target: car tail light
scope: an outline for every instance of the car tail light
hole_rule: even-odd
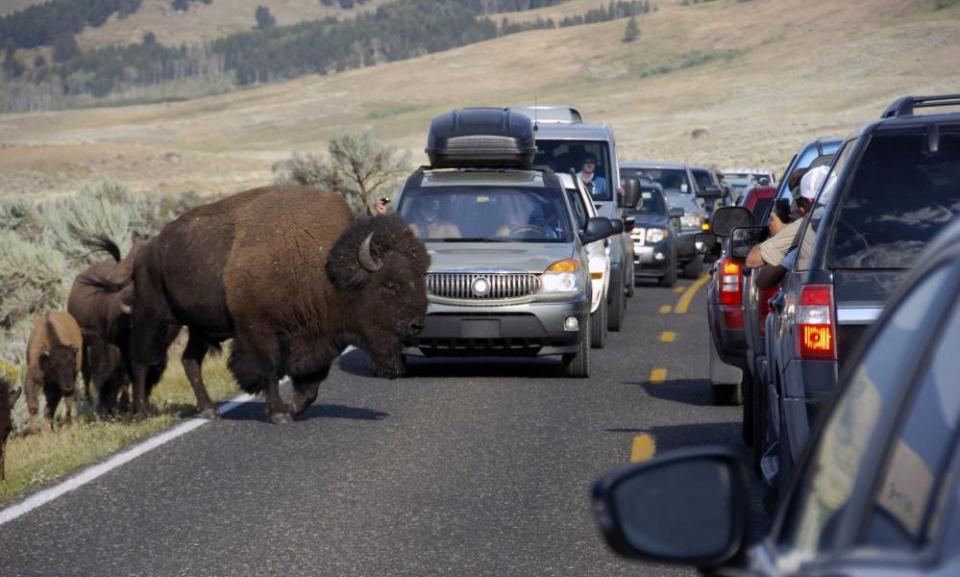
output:
[[[800,296],[800,302],[796,313],[797,341],[798,355],[804,359],[836,359],[836,329],[834,319],[834,305],[833,290],[831,285],[809,285],[802,288]]]
[[[720,274],[718,278],[718,291],[720,304],[725,305],[741,305],[741,295],[742,281],[741,266],[736,262],[728,259],[724,259],[719,263],[718,270]]]
[[[759,295],[758,299],[759,309],[759,330],[761,335],[765,335],[766,329],[765,320],[771,311],[770,300],[776,296],[779,292],[777,288],[773,288],[771,289],[759,289]]]

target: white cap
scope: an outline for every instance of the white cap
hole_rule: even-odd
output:
[[[815,200],[816,196],[830,171],[829,166],[821,165],[810,170],[805,173],[801,180],[800,187],[800,196],[811,201]]]

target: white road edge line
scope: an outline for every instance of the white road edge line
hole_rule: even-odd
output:
[[[12,506],[0,510],[0,526],[16,519],[35,509],[44,505],[92,481],[142,455],[202,426],[210,421],[206,419],[193,418],[146,440],[109,458],[104,462],[88,467],[77,474],[54,486],[41,491]],[[221,416],[256,397],[252,394],[241,394],[219,407],[218,411]]]

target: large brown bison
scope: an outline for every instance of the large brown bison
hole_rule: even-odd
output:
[[[356,220],[341,195],[306,187],[263,187],[190,210],[171,223],[145,245],[135,260],[132,280],[134,287],[130,350],[135,408],[140,417],[148,412],[148,371],[165,361],[169,327],[186,325],[191,337],[184,353],[184,363],[201,411],[211,404],[201,378],[200,366],[209,345],[234,338],[229,367],[241,387],[250,393],[265,392],[267,417],[274,422],[286,422],[312,404],[333,360],[350,344],[369,351],[379,376],[399,376],[401,340],[422,328],[427,306],[425,280],[429,260],[424,243],[414,235],[402,218],[395,215]],[[280,399],[279,380],[287,374],[294,381],[293,411]]]
[[[67,406],[65,420],[71,422],[74,411],[76,379],[81,369],[83,343],[81,329],[70,314],[60,311],[51,311],[36,320],[28,342],[27,352],[28,370],[25,386],[27,405],[30,417],[30,430],[37,431],[36,416],[39,410],[38,391],[42,389],[46,398],[45,416],[52,431],[54,425],[54,418],[61,398],[65,399]]]
[[[119,247],[109,238],[102,236],[95,236],[85,240],[85,244],[95,250],[109,254],[112,258],[95,263],[76,277],[68,297],[67,310],[76,320],[83,332],[84,349],[82,375],[88,398],[97,398],[98,412],[107,413],[113,409],[121,392],[126,396],[129,382],[125,354],[129,337],[130,307],[133,297],[133,285],[129,285],[121,292],[111,292],[100,289],[95,281],[105,279],[115,283],[122,283],[131,276],[134,259],[143,243],[138,241],[126,256],[122,258]]]
[[[21,393],[21,389],[12,390],[9,382],[3,374],[0,374],[0,480],[5,479],[5,450],[6,442],[13,429],[11,413],[13,408]]]

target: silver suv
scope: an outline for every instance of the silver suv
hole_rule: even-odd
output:
[[[424,329],[405,343],[403,355],[428,356],[506,355],[519,356],[560,355],[566,377],[589,377],[591,290],[587,244],[619,233],[608,218],[591,218],[584,229],[579,229],[560,179],[551,171],[516,169],[420,169],[407,180],[396,208],[425,242],[432,260],[427,279],[429,306]]]

